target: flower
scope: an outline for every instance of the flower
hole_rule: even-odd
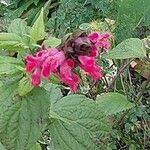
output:
[[[102,72],[100,71],[102,71],[101,67],[96,64],[96,61],[94,57],[84,56],[79,56],[78,58],[81,64],[80,65],[80,66],[83,70],[91,75],[94,80],[97,80],[101,78],[102,76]]]
[[[35,57],[31,55],[28,55],[25,57],[26,63],[27,61],[26,66],[26,71],[28,72],[32,72],[33,68],[39,65],[39,62],[38,58]]]
[[[31,77],[31,82],[33,86],[36,86],[40,84],[41,80],[41,72],[40,68],[36,68],[32,74]]]
[[[31,75],[31,81],[33,86],[39,85],[41,81],[41,77],[47,77],[49,76],[51,72],[53,72],[57,71],[57,68],[65,59],[64,53],[59,51],[55,48],[50,48],[48,49],[42,50],[38,52],[37,52],[35,56],[29,55],[27,55],[25,59],[26,63],[26,71],[30,73]]]
[[[108,40],[110,37],[110,33],[108,32],[104,32],[106,33],[101,34],[98,32],[91,32],[88,36],[89,38],[94,44],[96,48],[100,47],[105,49],[109,49],[110,45]]]
[[[79,77],[78,75],[74,73],[74,69],[79,66],[81,68],[87,73],[92,76],[93,79],[96,80],[100,79],[102,76],[102,68],[98,65],[96,63],[96,56],[97,58],[99,52],[99,48],[101,48],[108,49],[110,45],[108,40],[110,36],[111,35],[107,32],[101,34],[98,32],[93,32],[89,34],[82,32],[83,33],[73,34],[71,35],[66,39],[56,48],[49,48],[45,49],[44,47],[34,55],[29,54],[25,57],[26,65],[26,71],[31,74],[30,75],[30,79],[33,86],[37,86],[41,83],[41,79],[42,77],[47,78],[49,77],[51,73],[56,73],[60,79],[61,80],[68,86],[70,87],[73,92],[76,92],[79,84]]]
[[[56,53],[49,53],[49,55],[44,61],[42,65],[42,74],[44,77],[48,77],[50,74],[50,72],[56,72],[57,71],[57,67],[59,66],[64,62],[65,58],[64,53],[63,52],[59,52],[58,49]],[[50,51],[52,51],[51,49]]]
[[[73,92],[76,92],[77,90],[77,89],[79,82],[79,78],[76,74],[72,72],[72,70],[74,67],[74,61],[72,59],[68,59],[66,60],[65,60],[63,64],[60,66],[60,70],[58,74],[58,75],[63,82],[70,87]]]

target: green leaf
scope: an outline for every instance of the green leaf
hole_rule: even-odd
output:
[[[18,18],[16,19],[14,19],[11,23],[8,29],[9,34],[10,33],[14,33],[21,37],[24,43],[26,43],[28,46],[29,42],[29,34],[30,28],[31,27],[27,26],[27,22],[25,20]]]
[[[1,80],[0,83],[0,87],[3,86],[3,82]]]
[[[0,143],[0,150],[6,150],[4,146]]]
[[[43,10],[42,8],[40,15],[39,16],[33,25],[31,29],[31,37],[34,41],[38,41],[44,39],[45,35],[45,29],[43,15]]]
[[[97,101],[96,101],[99,108],[99,110],[103,111],[103,113],[104,111],[106,115],[110,115],[118,113],[131,108],[135,105],[134,104],[127,100],[127,99],[124,95],[117,93],[109,92],[111,93],[107,93],[97,97]]]
[[[22,19],[18,18],[13,20],[8,28],[8,32],[10,33],[14,33],[21,37],[21,36],[25,36],[28,32],[29,29],[28,28],[26,21]]]
[[[140,39],[136,38],[131,38],[129,39],[128,39],[124,41],[119,44],[114,48],[107,53],[104,54],[103,57],[113,59],[121,59],[134,58],[138,58],[145,57],[146,55],[146,51],[144,47],[143,43]]]
[[[29,77],[25,77],[21,79],[19,83],[18,90],[19,95],[22,96],[23,96],[30,92],[34,87],[34,85],[33,87],[30,81]]]
[[[89,149],[90,150],[94,150],[99,149],[97,144],[96,141],[103,141],[103,139],[109,132],[111,128],[109,124],[105,115],[100,112],[95,102],[81,95],[70,95],[63,98],[51,105],[50,114],[50,123],[49,128],[51,135],[52,141],[52,145],[53,145],[55,149],[64,150],[85,150]]]
[[[26,20],[27,18],[26,22],[27,21],[29,25],[33,25],[36,20],[38,17],[41,11],[41,10],[45,3],[45,1],[39,1],[38,5],[36,7],[32,7],[27,13],[27,17]],[[45,18],[45,14],[44,12],[44,16]]]
[[[20,38],[17,34],[13,33],[0,33],[0,48],[10,50],[16,51],[20,50],[18,51],[23,50],[27,48],[28,48],[23,42],[21,36]]]
[[[116,25],[115,34],[117,41],[117,43],[119,43],[128,38],[131,38],[134,33],[136,27],[137,27],[141,24],[146,24],[150,21],[148,21],[149,15],[148,15],[150,11],[150,1],[148,0],[139,0],[141,1],[133,0],[120,0],[116,3],[118,3],[117,13],[118,11],[118,13],[116,17]]]
[[[40,0],[24,0],[22,1],[14,2],[14,1],[10,4],[14,5],[14,3],[17,3],[15,5],[18,6],[14,9],[10,9],[8,12],[7,16],[13,20],[13,19],[18,18],[24,13],[22,12],[25,12],[29,7],[30,6],[34,3],[36,6],[37,4],[39,1]]]
[[[61,39],[60,39],[53,37],[49,37],[48,39],[44,41],[44,45],[47,47],[55,47],[59,45],[60,43],[61,45]]]
[[[25,66],[24,65],[23,61],[20,60],[16,58],[7,56],[0,56],[0,63],[6,63],[17,64],[21,66]]]
[[[45,83],[43,86],[43,88],[49,92],[50,94],[50,99],[51,105],[52,105],[62,98],[63,97],[60,87],[56,84],[49,83]]]
[[[53,34],[55,34],[56,37],[62,37],[68,33],[73,31],[73,29],[77,29],[80,25],[81,24],[85,22],[91,22],[91,20],[96,20],[103,17],[103,14],[106,14],[108,11],[113,2],[109,0],[69,0],[60,0],[59,6],[57,10],[58,11],[54,11],[49,19],[48,23],[46,25]],[[53,7],[53,2],[52,5]]]
[[[0,140],[5,147],[9,150],[27,150],[32,148],[41,135],[41,133],[44,129],[46,124],[47,113],[49,110],[49,97],[47,93],[44,89],[40,88],[36,88],[26,96],[25,97],[21,97],[18,95],[16,90],[18,86],[18,82],[14,82],[1,87],[0,88],[1,97],[0,100],[0,131]]]
[[[9,75],[21,73],[24,65],[22,61],[17,59],[17,58],[10,57],[4,56],[0,56],[0,75],[5,75],[3,74]]]
[[[39,143],[36,143],[31,150],[42,150],[41,147]]]
[[[90,29],[91,28],[91,24],[87,23],[82,23],[79,27],[80,30],[86,31]]]

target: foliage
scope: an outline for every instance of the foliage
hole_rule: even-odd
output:
[[[47,150],[45,149],[64,150],[89,149],[93,150],[98,149],[110,149],[114,150],[121,149],[135,149],[140,150],[149,148],[149,109],[150,80],[149,71],[149,54],[148,41],[145,49],[142,38],[147,36],[147,32],[149,28],[150,22],[148,13],[150,8],[149,1],[145,0],[138,1],[132,0],[73,0],[59,0],[45,1],[33,0],[24,1],[18,0],[5,0],[5,3],[0,1],[0,32],[0,68],[0,91],[1,95],[0,102],[0,149],[17,150]],[[78,30],[79,25],[81,30],[89,31],[94,30],[102,32],[106,30],[110,31],[112,35],[111,41],[111,50],[101,52],[97,61],[103,66],[103,78],[99,81],[94,81],[89,78],[86,73],[78,69],[75,70],[81,78],[81,83],[77,93],[71,93],[69,89],[53,73],[49,79],[43,79],[39,87],[35,87],[31,84],[29,76],[25,68],[26,63],[24,59],[27,54],[33,54],[41,48],[50,47],[56,47],[62,43],[64,39],[68,38],[70,32]],[[139,61],[134,67],[130,66],[130,62],[136,62]],[[143,25],[147,29],[142,32],[142,37],[139,32],[143,29]],[[66,35],[62,40],[55,37],[62,37]],[[143,70],[147,72],[146,79]]]
[[[30,1],[26,0],[24,1],[18,0],[12,1],[14,0],[10,0],[9,2],[10,6],[9,4],[8,9],[9,10],[6,15],[10,18],[13,19],[20,17],[32,4],[34,6],[35,5],[36,7],[39,1],[40,0],[28,0]],[[10,11],[9,9],[10,7]]]
[[[103,15],[107,14],[107,12],[111,3],[111,1],[109,0],[100,0],[102,1],[97,0],[93,1],[94,0],[86,0],[88,1],[82,0],[75,0],[77,1],[71,0],[60,0],[60,4],[58,9],[56,12],[52,13],[52,16],[48,21],[47,25],[50,30],[51,31],[57,36],[64,36],[66,33],[71,32],[72,32],[72,29],[77,28],[78,28],[79,25],[85,22],[90,22],[92,17],[92,20],[101,19]]]
[[[18,73],[21,72],[21,67],[23,67],[23,62],[14,58],[9,57],[5,56],[0,56],[0,71],[1,69],[0,75],[13,75]]]
[[[146,57],[146,51],[144,47],[143,43],[140,39],[136,38],[129,38],[131,39],[127,39],[119,44],[108,53],[104,56],[107,58],[116,59],[122,59],[133,58],[137,58]]]
[[[44,22],[43,17],[43,8],[38,18],[34,24],[33,25],[31,29],[31,36],[32,38],[35,42],[44,38],[45,36]]]
[[[0,122],[0,139],[7,149],[17,150],[22,149],[27,149],[31,148],[40,136],[43,129],[45,125],[45,121],[47,114],[49,106],[48,103],[48,97],[46,93],[43,89],[39,88],[36,89],[31,92],[28,96],[24,97],[20,97],[16,92],[17,85],[18,83],[16,81],[15,83],[11,83],[0,88],[1,96],[1,101],[0,99],[1,104],[0,111],[1,109]]]
[[[129,109],[133,107],[135,105],[131,103],[130,103],[125,96],[122,95],[118,93],[112,92],[114,93],[109,92],[109,93],[101,95],[102,96],[98,96],[96,100],[97,100],[97,105],[98,105],[100,110],[104,112],[105,112],[106,115],[110,115],[118,113],[127,110],[125,109]]]
[[[118,11],[116,23],[115,36],[116,34],[117,42],[119,43],[124,40],[133,36],[131,35],[135,35],[134,34],[136,27],[144,25],[150,25],[150,19],[147,14],[150,10],[150,1],[144,0],[137,1],[133,0],[119,0]]]
[[[110,125],[107,121],[105,115],[100,112],[99,113],[98,107],[96,107],[95,103],[83,96],[77,95],[70,95],[61,99],[52,105],[50,111],[50,123],[49,128],[53,143],[54,147],[57,149],[70,149],[71,146],[73,150],[78,149],[99,149],[96,145],[96,140],[100,137],[106,138],[106,136],[110,131]]]

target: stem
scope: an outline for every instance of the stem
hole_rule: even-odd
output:
[[[107,89],[107,92],[111,91],[116,80],[117,80],[121,73],[123,73],[127,66],[128,67],[130,64],[134,59],[131,59],[130,61],[125,64],[125,65],[120,68],[117,75],[113,78],[112,82]]]
[[[124,84],[122,75],[120,75],[121,82],[124,93],[127,95],[126,89]]]
[[[105,82],[107,89],[109,85],[107,81],[106,76],[103,77],[103,78]]]
[[[141,102],[139,102],[143,95],[145,91],[145,90],[147,87],[150,81],[150,74],[148,78],[145,82],[145,84],[144,82],[140,92],[138,93],[137,100],[135,100],[139,103]]]

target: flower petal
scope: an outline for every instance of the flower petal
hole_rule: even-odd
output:
[[[41,70],[39,68],[37,69],[32,73],[31,78],[31,82],[33,86],[38,86],[41,82]]]
[[[79,82],[79,78],[73,71],[72,73],[72,69],[74,65],[74,64],[73,60],[69,59],[65,61],[60,67],[60,73],[59,71],[58,75],[63,82],[70,87],[73,92],[76,92],[77,90],[77,89]]]
[[[79,56],[78,58],[81,64],[80,65],[80,66],[83,70],[91,75],[94,80],[97,80],[101,78],[102,76],[101,69],[102,71],[101,67],[96,64],[96,61],[94,57],[83,56]]]

